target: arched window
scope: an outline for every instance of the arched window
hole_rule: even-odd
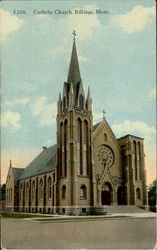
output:
[[[43,181],[44,180],[40,179],[39,186],[39,198],[42,199],[43,199]]]
[[[20,186],[19,195],[19,200],[22,201],[23,186],[21,182]]]
[[[79,105],[80,109],[84,109],[84,98],[81,94],[79,97]]]
[[[133,144],[134,152],[134,159],[135,173],[135,180],[137,180],[137,152],[136,143],[134,140]]]
[[[48,197],[49,199],[52,198],[52,180],[50,176],[48,179]]]
[[[62,199],[66,199],[66,187],[67,186],[63,185],[62,190]]]
[[[136,197],[137,199],[141,199],[141,193],[140,188],[137,188],[136,191]]]
[[[36,198],[35,197],[35,181],[33,181],[32,186],[32,199]]]
[[[27,181],[26,188],[26,200],[28,200],[29,194],[29,183]]]
[[[11,189],[11,201],[12,199],[12,187]]]
[[[69,121],[65,120],[64,127],[64,174],[66,177],[67,173],[67,146],[68,132],[68,122]]]
[[[89,149],[88,144],[89,146],[88,139],[88,122],[85,120],[83,124],[84,126],[84,145],[85,143],[84,148],[84,152],[83,159],[84,165],[84,169],[83,173],[88,175],[89,174],[89,170],[88,157],[88,147]]]
[[[81,141],[82,135],[81,137],[82,123],[80,118],[78,118],[77,123],[77,142],[80,143]]]
[[[87,199],[87,189],[85,185],[83,185],[85,184],[81,185],[80,192],[80,198],[83,199]]]
[[[77,144],[78,142],[77,149],[77,160],[78,168],[78,172],[81,176],[83,173],[82,158],[82,122],[80,118],[78,118],[77,123]]]
[[[104,141],[107,141],[107,134],[105,132],[104,137]]]
[[[62,154],[63,140],[63,122],[61,122],[60,127],[60,145],[59,160],[59,164],[60,168],[59,169],[59,174],[61,178],[62,176],[62,167],[63,163],[62,165],[63,161],[62,163],[63,159]]]
[[[88,142],[88,123],[85,119],[84,124],[84,143],[87,144]]]
[[[10,187],[8,190],[8,199],[10,202]]]
[[[138,142],[138,146],[139,160],[139,178],[141,181],[142,177],[142,173],[141,170],[142,172],[141,159],[141,146],[140,142]]]

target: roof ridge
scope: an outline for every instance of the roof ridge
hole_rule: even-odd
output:
[[[55,156],[57,151],[57,144],[55,144],[51,146],[42,150],[26,167],[22,175],[21,174],[20,180],[29,178],[33,176],[48,172],[49,172],[56,168],[56,160]],[[52,160],[51,164],[47,164],[51,161]]]

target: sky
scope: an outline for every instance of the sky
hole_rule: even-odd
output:
[[[2,55],[1,98],[2,102],[1,109],[2,113],[1,118],[1,182],[4,183],[6,179],[10,158],[13,166],[23,168],[41,151],[43,146],[49,146],[56,143],[56,105],[59,93],[62,89],[67,77],[73,40],[72,31],[77,30],[76,42],[81,74],[86,94],[89,85],[93,101],[93,109],[94,123],[102,121],[102,109],[106,110],[106,118],[117,138],[127,134],[131,134],[145,138],[145,157],[147,173],[147,182],[148,186],[155,179],[156,125],[155,117],[156,87],[155,82],[156,72],[155,63],[156,59],[155,48],[155,1],[145,0],[132,0],[76,1],[1,1],[1,49]],[[94,14],[74,14],[75,10],[92,11]],[[73,14],[54,14],[55,10],[66,11],[70,10]],[[33,14],[43,10],[53,14]],[[96,10],[106,11],[106,14],[95,14]],[[17,12],[22,9],[22,14]]]

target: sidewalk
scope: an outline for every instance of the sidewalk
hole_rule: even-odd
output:
[[[45,216],[37,218],[36,217],[32,218],[25,218],[24,220],[35,222],[43,223],[50,222],[72,222],[79,221],[77,222],[84,221],[98,221],[108,219],[126,219],[124,218],[130,219],[134,218],[138,219],[147,218],[157,218],[157,213],[147,212],[143,212],[145,213],[128,213],[124,214],[124,213],[111,214],[95,216],[89,216],[91,215],[85,216],[77,216],[63,215],[59,215]]]

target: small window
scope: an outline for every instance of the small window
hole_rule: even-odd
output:
[[[62,188],[62,199],[66,199],[66,187],[65,184]]]
[[[82,185],[80,189],[80,198],[82,199],[86,199],[87,197],[87,190],[85,185]]]
[[[44,180],[40,179],[39,188],[39,195],[40,199],[43,199],[43,181]]]
[[[35,181],[33,181],[32,186],[32,199],[36,198],[35,197]]]
[[[49,199],[52,198],[52,181],[50,176],[48,179],[48,197]]]
[[[12,200],[12,188],[10,188],[10,200]]]
[[[104,137],[104,141],[107,141],[107,134],[105,132]]]
[[[28,200],[29,196],[29,183],[27,181],[26,188],[26,200]]]
[[[140,188],[137,188],[136,191],[136,197],[137,199],[141,199],[141,195]]]

